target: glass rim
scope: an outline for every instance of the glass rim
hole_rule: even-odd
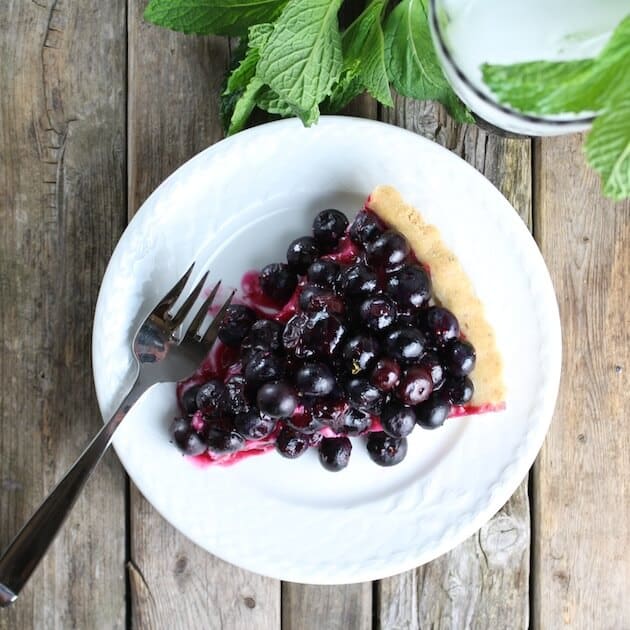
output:
[[[547,118],[531,114],[524,113],[502,104],[482,91],[471,82],[467,76],[456,62],[447,47],[443,33],[438,21],[436,6],[437,0],[430,0],[430,5],[429,18],[432,29],[436,36],[437,43],[440,51],[444,59],[458,78],[469,89],[480,99],[486,104],[503,113],[525,122],[545,124],[560,127],[579,124],[590,124],[595,120],[595,115],[577,118],[573,118],[569,120],[560,120],[552,118]]]

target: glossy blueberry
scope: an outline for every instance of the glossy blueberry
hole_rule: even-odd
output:
[[[370,382],[380,390],[384,392],[389,392],[398,384],[401,372],[400,366],[393,359],[387,358],[380,358],[377,362],[372,371],[370,378]]]
[[[243,342],[241,346],[241,355],[249,357],[252,352],[261,350],[274,353],[282,350],[282,334],[285,327],[279,322],[271,320],[260,319],[253,324]]]
[[[384,330],[390,326],[395,322],[397,315],[397,309],[395,304],[392,299],[384,295],[368,297],[361,304],[359,308],[359,316],[362,323],[367,327],[374,331],[379,332]]]
[[[211,428],[208,432],[207,441],[207,450],[212,454],[225,454],[239,451],[244,446],[244,438],[238,433],[234,431],[225,431],[218,429]]]
[[[428,400],[418,405],[414,409],[416,416],[416,421],[418,425],[426,429],[434,429],[443,425],[451,410],[451,405],[444,397],[441,392],[435,392]]]
[[[314,355],[322,357],[331,357],[340,345],[345,334],[345,326],[340,318],[327,312],[322,311],[311,314],[309,317],[301,339],[303,352],[302,356],[306,358]]]
[[[337,433],[341,434],[356,435],[362,434],[369,429],[372,423],[372,417],[370,413],[349,406],[338,419],[331,424],[331,428]]]
[[[378,282],[377,274],[369,267],[362,263],[356,263],[343,270],[340,275],[340,283],[341,291],[351,298],[367,297],[376,291]]]
[[[395,438],[402,438],[408,436],[413,431],[416,421],[416,416],[412,408],[401,404],[395,401],[391,401],[385,405],[381,413],[381,422],[384,432]]]
[[[413,311],[418,309],[429,301],[431,294],[431,280],[424,268],[418,265],[404,265],[397,271],[389,275],[386,282],[385,290],[395,301],[399,306],[402,311]]]
[[[309,321],[309,316],[304,313],[298,313],[291,318],[286,324],[282,336],[282,342],[285,349],[291,351],[295,352],[297,356],[302,356],[301,347],[302,349],[302,340]]]
[[[424,354],[419,364],[422,367],[428,371],[431,375],[434,390],[440,388],[444,382],[445,378],[445,372],[437,354],[429,351]]]
[[[246,363],[244,374],[248,386],[255,388],[260,385],[267,382],[280,380],[283,377],[285,370],[284,362],[281,358],[268,352],[258,351],[252,354],[250,360]]]
[[[316,398],[312,403],[310,409],[313,417],[321,421],[334,427],[341,422],[341,418],[345,412],[348,404],[342,399],[334,397],[325,397],[323,398]]]
[[[324,468],[330,471],[335,472],[342,470],[348,465],[352,449],[352,445],[350,441],[347,437],[335,437],[333,438],[323,438],[319,446],[319,459]]]
[[[274,418],[286,418],[291,416],[295,410],[298,404],[298,398],[294,389],[285,383],[279,382],[267,383],[261,386],[257,394],[257,404],[260,412]]]
[[[203,440],[192,428],[190,421],[185,418],[176,418],[171,425],[170,432],[174,442],[181,452],[187,455],[198,455],[202,453],[206,450],[206,446]]]
[[[284,426],[279,433],[276,442],[276,449],[281,455],[287,458],[294,459],[300,456],[309,448],[309,435],[299,433],[289,426]]]
[[[464,405],[471,401],[474,394],[474,385],[470,378],[466,376],[462,377],[456,377],[448,375],[443,387],[443,393],[453,405]]]
[[[346,390],[350,404],[354,407],[363,411],[370,412],[379,413],[382,402],[382,394],[379,389],[374,386],[365,378],[356,377],[350,379],[346,385]]]
[[[256,320],[257,316],[254,310],[244,305],[230,305],[227,309],[218,331],[218,337],[224,344],[233,347],[238,347],[248,333],[251,327]]]
[[[342,353],[344,364],[348,372],[354,375],[369,369],[375,362],[380,350],[379,343],[375,338],[364,335],[357,335],[348,339],[343,348]]]
[[[290,267],[298,274],[303,275],[309,267],[318,257],[320,252],[314,238],[309,236],[305,236],[296,239],[290,243],[287,252],[287,261]]]
[[[433,385],[431,373],[423,367],[417,366],[411,366],[402,376],[396,390],[397,398],[406,405],[416,405],[428,399],[433,390]]]
[[[331,288],[335,286],[337,280],[340,272],[340,265],[333,261],[320,259],[313,262],[307,270],[307,277],[310,282],[319,286],[327,288]]]
[[[375,214],[366,211],[362,211],[357,215],[349,229],[349,234],[352,241],[364,247],[369,243],[377,239],[385,230],[385,226]]]
[[[200,386],[194,386],[189,388],[180,396],[180,406],[183,412],[187,414],[191,414],[197,411],[196,396]]]
[[[368,261],[371,265],[388,269],[395,269],[402,265],[410,252],[410,248],[409,244],[404,236],[395,230],[390,229],[381,234],[380,236],[366,246],[366,250]]]
[[[344,234],[348,225],[348,218],[341,212],[334,209],[327,209],[318,213],[313,222],[313,235],[318,244],[328,250],[336,245]]]
[[[314,284],[307,284],[302,290],[299,297],[299,305],[302,310],[306,312],[327,311],[336,314],[343,314],[345,311],[344,301],[331,290]]]
[[[238,433],[244,437],[251,440],[257,440],[262,439],[270,435],[276,427],[277,421],[269,416],[261,416],[259,410],[252,407],[247,411],[236,414],[234,418],[234,426]]]
[[[299,407],[293,414],[293,415],[285,420],[286,424],[301,433],[308,434],[313,434],[323,427],[323,423],[318,419],[313,417],[311,410],[304,407]]]
[[[246,395],[246,384],[245,377],[239,374],[230,376],[225,383],[226,397],[226,408],[232,415],[245,412],[249,409],[249,404]]]
[[[424,336],[417,328],[409,327],[397,328],[388,333],[385,338],[385,350],[387,355],[403,365],[407,365],[418,362],[423,353],[426,341]]]
[[[460,333],[460,329],[458,321],[454,314],[447,309],[439,306],[432,306],[422,313],[420,319],[422,328],[433,341],[437,344],[442,344],[450,340],[458,337]]]
[[[474,347],[469,342],[458,339],[450,339],[444,346],[440,354],[443,361],[444,365],[449,373],[456,376],[467,376],[474,368],[476,360],[476,355]]]
[[[281,263],[273,263],[264,267],[261,271],[259,277],[260,286],[264,294],[276,302],[283,303],[287,301],[293,293],[297,285],[297,275],[287,264]]]
[[[369,435],[367,443],[367,450],[370,457],[375,463],[381,466],[387,467],[399,464],[405,457],[407,453],[407,442],[406,438],[395,438],[390,436],[383,432],[374,432]]]
[[[302,395],[311,396],[325,396],[331,393],[335,387],[336,382],[335,377],[331,369],[326,364],[319,362],[307,362],[301,367],[297,371],[295,375],[295,381],[297,388]]]
[[[198,409],[208,415],[212,415],[220,413],[225,410],[226,402],[226,390],[224,385],[220,380],[213,379],[200,386],[196,396],[196,404]]]

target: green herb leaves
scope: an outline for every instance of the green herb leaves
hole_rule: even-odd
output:
[[[287,0],[151,0],[144,13],[145,19],[158,25],[186,33],[228,35],[245,35],[249,27],[255,24],[273,21],[279,14]]]
[[[482,70],[484,80],[500,101],[522,111],[541,115],[592,112],[597,114],[584,148],[591,166],[602,175],[604,194],[615,199],[630,197],[630,15],[620,23],[603,50],[596,58],[564,62],[552,62],[540,61],[507,65],[483,65]]]
[[[426,0],[402,0],[389,15],[385,25],[385,55],[390,79],[395,88],[400,94],[422,100],[437,100],[443,103],[455,119],[464,122],[473,122],[472,116],[451,89],[442,71],[433,47],[428,24]]]

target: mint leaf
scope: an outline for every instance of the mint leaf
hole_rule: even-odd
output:
[[[279,14],[287,0],[151,0],[144,13],[144,18],[151,23],[177,31],[202,35],[211,34],[237,36],[246,34],[249,27],[262,22],[272,22]]]
[[[257,77],[266,84],[285,102],[299,113],[304,123],[308,125],[317,120],[314,112],[318,105],[329,93],[342,68],[341,40],[337,20],[337,12],[342,0],[289,0],[275,24],[267,43],[262,50],[256,73]]]
[[[630,15],[619,25],[597,58],[559,62],[537,61],[506,65],[482,64],[482,73],[484,81],[500,101],[524,112],[545,115],[567,113],[597,112],[603,110],[620,84],[625,84],[630,91]]]
[[[287,117],[295,115],[295,112],[287,102],[283,101],[274,91],[267,87],[259,93],[256,100],[256,105],[261,109],[269,113]]]
[[[340,83],[340,89],[332,100],[343,103],[341,108],[365,89],[376,99],[383,104],[389,106],[393,106],[385,64],[384,37],[381,25],[381,17],[386,4],[385,0],[373,0],[347,29],[342,36],[342,45],[345,77]]]
[[[385,56],[389,77],[396,90],[402,95],[420,100],[437,100],[443,103],[451,115],[460,122],[475,122],[471,114],[453,92],[442,71],[431,41],[428,22],[426,0],[402,0],[390,14],[385,24]]]
[[[602,176],[603,190],[604,194],[618,201],[630,195],[630,86],[620,86],[615,92],[607,110],[596,118],[586,140],[585,147],[586,156],[590,164]]]
[[[255,76],[249,83],[236,102],[230,120],[228,130],[228,135],[231,135],[243,129],[256,104],[256,99],[259,92],[264,88],[264,84],[258,79]]]
[[[331,94],[324,102],[322,108],[325,113],[332,113],[337,112],[342,109],[354,98],[364,91],[364,87],[359,77],[359,67],[360,63],[356,62],[351,66],[344,64],[344,68],[338,80],[333,87]]]

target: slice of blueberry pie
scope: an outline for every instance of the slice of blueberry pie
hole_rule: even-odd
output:
[[[218,342],[195,376],[177,386],[182,415],[170,427],[173,440],[180,450],[202,462],[226,464],[274,449],[287,458],[295,458],[316,447],[323,467],[334,472],[347,467],[353,447],[364,446],[372,460],[383,467],[397,464],[408,455],[407,436],[418,426],[426,430],[440,427],[448,418],[501,409],[505,399],[501,357],[494,334],[471,282],[456,256],[446,247],[437,228],[431,225],[391,187],[378,186],[351,224],[339,210],[322,210],[315,218],[311,235],[299,237],[289,244],[285,261],[244,275],[239,303],[231,306],[222,324]]]

